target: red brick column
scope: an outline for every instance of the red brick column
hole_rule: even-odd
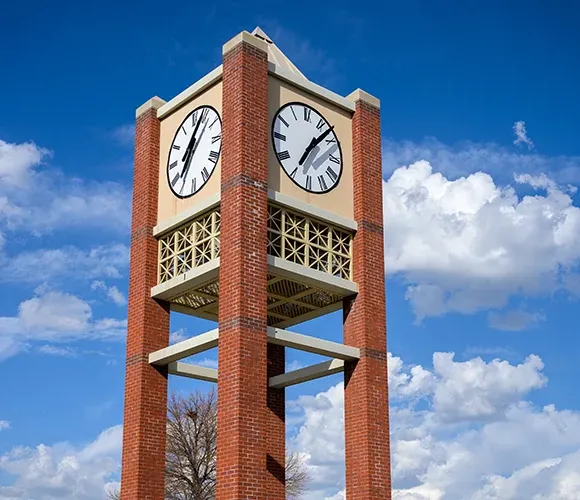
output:
[[[348,363],[345,370],[345,435],[346,457],[346,499],[351,500],[385,500],[391,498],[390,449],[387,371],[386,324],[383,233],[380,113],[377,99],[358,91],[351,96],[356,103],[356,111],[353,118],[353,146],[354,214],[359,227],[354,240],[354,281],[358,284],[359,292],[354,300],[344,300],[344,343],[361,349],[361,359],[356,363]]]
[[[220,333],[219,347],[217,466],[216,500],[263,500],[267,498],[267,412],[267,241],[268,123],[268,76],[266,43],[244,32],[224,46],[223,67],[223,142],[222,152],[219,326]]]
[[[276,389],[268,388],[267,403],[268,408],[267,415],[267,500],[285,500],[285,465],[286,461],[285,452],[285,389]],[[268,344],[268,367],[267,374],[268,378],[285,373],[285,347],[280,345]]]
[[[164,500],[164,486],[167,396],[167,375],[148,365],[148,353],[168,346],[169,332],[169,308],[167,303],[160,303],[150,297],[151,287],[157,284],[157,270],[158,246],[151,232],[157,221],[158,178],[159,174],[159,144],[160,126],[155,112],[164,101],[154,98],[137,110],[135,147],[133,201],[128,308],[124,421],[122,463],[121,500]]]

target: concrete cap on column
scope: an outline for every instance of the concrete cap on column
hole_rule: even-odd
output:
[[[368,93],[361,89],[357,89],[347,96],[346,99],[356,103],[357,101],[361,100],[365,102],[370,105],[380,109],[380,100]]]
[[[138,117],[147,111],[151,109],[157,110],[167,102],[157,96],[155,96],[147,101],[136,109],[136,117]]]
[[[267,42],[256,36],[251,34],[247,31],[243,31],[237,35],[223,45],[222,52],[222,56],[234,48],[239,44],[245,42],[265,52],[268,52],[267,46]]]

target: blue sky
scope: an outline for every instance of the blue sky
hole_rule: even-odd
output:
[[[580,196],[580,143],[577,138],[580,38],[577,27],[580,16],[574,2],[518,2],[450,2],[320,3],[227,2],[219,6],[177,2],[18,4],[3,8],[0,47],[2,109],[0,123],[0,499],[104,498],[105,486],[118,482],[123,390],[133,125],[135,108],[154,95],[168,100],[220,64],[221,46],[238,32],[260,26],[308,78],[344,96],[359,86],[381,99],[385,206],[385,243],[393,441],[393,475],[397,498],[406,500],[580,498],[580,401],[576,385],[580,372],[576,316],[580,286]],[[314,478],[308,499],[340,500],[343,487],[340,376],[336,376],[288,390],[288,444],[306,456]],[[298,331],[340,341],[340,314],[297,326]],[[175,314],[171,321],[175,339],[209,330],[212,324]],[[172,389],[185,391],[207,385],[172,379]],[[289,363],[302,366],[316,359],[290,352]],[[216,352],[201,357],[211,367]]]

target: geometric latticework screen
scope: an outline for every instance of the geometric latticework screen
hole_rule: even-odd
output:
[[[268,254],[320,271],[348,280],[352,280],[352,234],[348,232],[304,215],[270,203],[268,217]]]
[[[220,213],[218,207],[213,210],[175,229],[159,238],[159,278],[158,283],[163,283],[192,269],[219,257]]]
[[[271,203],[268,208],[268,254],[293,263],[347,280],[352,282],[352,247],[353,233],[299,212]],[[220,253],[220,207],[216,206],[199,216],[159,236],[159,285],[166,282],[219,257]],[[312,283],[312,276],[306,284],[299,276],[290,278],[282,272],[280,276],[274,268],[269,271],[267,296],[268,306],[268,326],[293,324],[340,307],[344,295],[328,289],[322,280],[319,287]],[[202,275],[186,289],[181,288],[175,294],[167,296],[169,301],[196,315],[210,319],[217,319],[219,300],[219,275],[212,274],[205,281]]]

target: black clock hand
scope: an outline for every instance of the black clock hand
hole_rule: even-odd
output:
[[[193,147],[186,161],[186,165],[184,167],[181,177],[184,181],[184,185],[185,183],[186,177],[190,167],[192,159],[199,144],[203,135],[207,125],[207,121],[206,121],[198,139],[194,142]],[[197,131],[198,126],[195,130]],[[201,118],[200,121],[201,123]],[[198,124],[199,126],[199,121]]]
[[[195,137],[201,123],[201,117],[200,117],[193,132],[192,136],[189,142],[185,152],[182,158],[182,162],[187,163],[188,165],[187,159],[191,158],[191,151],[193,146],[194,148],[196,141]],[[185,164],[180,176],[183,177],[183,175],[186,169],[186,165]]]
[[[302,156],[299,161],[299,165],[302,165],[308,156],[311,151],[334,129],[334,124],[324,132],[316,138],[313,138],[310,143],[305,150]]]

